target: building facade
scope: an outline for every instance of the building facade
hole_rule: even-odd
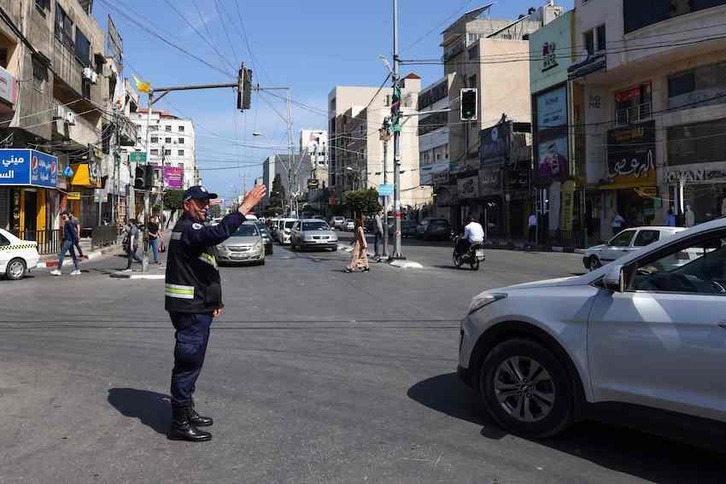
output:
[[[449,115],[447,111],[449,107],[449,87],[453,79],[453,75],[449,75],[425,88],[420,93],[418,102],[419,122],[419,161],[420,165],[419,180],[420,185],[432,186],[437,175],[448,173],[450,160],[449,153],[449,128],[448,121]]]
[[[344,191],[379,187],[386,179],[389,184],[393,183],[394,165],[393,143],[384,141],[381,131],[385,118],[390,115],[391,90],[366,87],[337,86],[329,93],[329,187],[331,191],[330,204],[342,204]],[[418,121],[416,114],[421,83],[420,77],[412,73],[402,77],[401,106],[404,120],[400,136],[400,195],[402,208],[422,207],[431,201],[431,188],[420,184]],[[390,210],[393,201],[389,196]]]
[[[576,2],[575,42],[584,47],[577,62],[569,70],[570,80],[581,90],[579,99],[575,90],[575,109],[586,127],[582,136],[576,137],[576,149],[585,153],[588,184],[593,194],[588,200],[587,210],[604,238],[612,234],[611,221],[618,212],[628,225],[663,224],[668,210],[673,210],[681,224],[699,223],[726,214],[726,158],[723,148],[726,137],[720,127],[726,120],[726,52],[720,38],[726,30],[721,19],[726,18],[726,1],[713,0],[639,2],[591,0]]]
[[[107,66],[104,31],[92,15],[92,2],[88,0],[37,1],[33,0],[1,0],[0,5],[0,127],[0,145],[7,150],[30,150],[27,157],[5,151],[3,159],[15,159],[17,170],[5,170],[0,178],[0,225],[33,240],[38,240],[41,251],[45,248],[45,241],[57,236],[60,210],[70,209],[78,216],[84,226],[91,227],[101,222],[106,200],[99,191],[105,183],[100,167],[104,157],[101,145],[105,141],[104,121],[108,115],[109,83],[105,74]],[[31,164],[27,169],[18,162],[21,157]],[[31,175],[27,181],[23,179],[25,171]]]

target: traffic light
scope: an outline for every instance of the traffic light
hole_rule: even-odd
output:
[[[391,132],[401,132],[401,90],[400,85],[396,82],[393,87],[393,91],[391,101],[391,105],[390,128]]]
[[[250,109],[251,105],[252,75],[253,73],[251,69],[245,68],[243,64],[238,73],[238,81],[237,104],[237,109],[242,110]]]
[[[476,121],[477,119],[478,90],[475,88],[465,88],[460,90],[460,119],[463,121]]]
[[[144,190],[151,189],[153,185],[153,181],[154,173],[153,167],[148,165],[137,165],[135,169],[134,188],[140,190]]]

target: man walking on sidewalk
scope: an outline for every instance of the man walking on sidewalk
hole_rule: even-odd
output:
[[[227,215],[215,226],[204,226],[211,199],[217,198],[217,194],[209,193],[203,186],[192,186],[183,193],[183,215],[174,227],[169,241],[165,282],[165,308],[169,313],[175,331],[174,365],[171,378],[172,425],[167,434],[168,439],[198,442],[211,440],[212,435],[198,428],[213,425],[213,419],[199,415],[195,409],[193,399],[195,384],[203,365],[213,319],[221,315],[223,305],[222,301],[221,280],[213,250],[214,246],[229,238],[240,227],[246,216],[262,199],[267,191],[264,185],[256,185],[245,197],[237,212]]]
[[[537,220],[537,216],[533,211],[528,218],[528,241],[531,243],[536,243]]]
[[[140,232],[134,219],[131,219],[126,227],[127,233],[126,239],[127,261],[126,271],[131,271],[131,267],[134,260],[139,263],[143,263],[136,253],[138,249],[139,244]]]
[[[78,218],[71,212],[69,212],[69,221],[73,226],[76,232],[76,240],[73,246],[77,249],[79,258],[83,258],[83,252],[80,245],[80,222]]]
[[[58,256],[58,266],[55,270],[51,271],[51,275],[58,276],[62,275],[61,269],[64,261],[65,253],[69,251],[73,261],[74,269],[70,274],[73,275],[80,275],[81,273],[75,252],[74,245],[78,243],[78,233],[74,225],[70,219],[70,213],[67,211],[62,211],[61,216],[63,223],[63,237],[61,250]]]
[[[374,259],[379,262],[381,258],[381,253],[379,250],[379,245],[384,239],[382,238],[387,236],[384,230],[381,217],[381,213],[380,211],[375,214],[374,219]]]

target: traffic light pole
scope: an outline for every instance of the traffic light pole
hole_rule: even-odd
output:
[[[145,182],[144,187],[144,226],[143,247],[142,272],[148,271],[148,241],[149,233],[148,229],[149,217],[149,192],[150,188]],[[148,91],[147,116],[146,145],[146,171],[147,175],[150,168],[150,150],[151,128],[151,119],[152,107],[154,103],[154,91]],[[148,174],[144,179],[149,179]],[[133,247],[133,241],[131,241],[131,247]]]
[[[394,177],[394,201],[395,231],[394,252],[391,258],[395,260],[405,259],[402,253],[402,241],[401,236],[402,224],[400,174],[401,163],[400,144],[400,98],[399,100],[398,114],[393,125]],[[396,93],[400,94],[399,63],[398,10],[398,0],[393,0],[393,73],[392,77],[394,94]]]

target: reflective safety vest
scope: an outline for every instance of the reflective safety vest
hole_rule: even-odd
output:
[[[172,312],[199,313],[208,313],[223,306],[220,275],[213,251],[213,247],[230,237],[237,230],[245,219],[241,214],[235,212],[228,215],[216,226],[205,226],[185,214],[177,223],[173,229],[168,246],[165,285],[165,310]]]

